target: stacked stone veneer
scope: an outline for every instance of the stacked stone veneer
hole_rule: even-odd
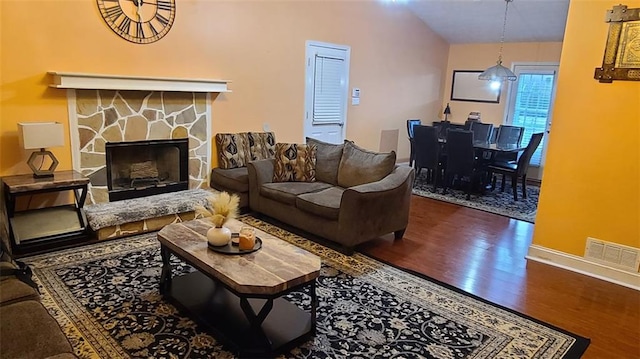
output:
[[[87,203],[95,203],[108,202],[105,146],[105,142],[114,142],[161,139],[189,138],[189,189],[207,187],[209,135],[207,131],[208,116],[206,102],[207,98],[205,93],[94,90],[76,90],[76,106],[77,128],[70,131],[76,131],[79,144],[79,153],[72,154],[79,157],[79,170],[90,179]]]

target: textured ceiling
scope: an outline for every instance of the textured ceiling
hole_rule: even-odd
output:
[[[506,3],[505,0],[405,0],[404,5],[408,7],[433,30],[449,42],[453,44],[464,43],[492,43],[500,41]],[[563,40],[565,26],[568,10],[569,0],[515,0],[510,2],[506,27],[505,42],[558,42]]]

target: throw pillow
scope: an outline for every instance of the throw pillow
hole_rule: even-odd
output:
[[[248,141],[249,153],[251,161],[273,158],[275,153],[275,134],[272,132],[248,132]]]
[[[369,151],[359,147],[350,141],[345,141],[343,152],[338,171],[338,185],[345,188],[378,181],[382,179],[392,172],[395,166],[396,158],[395,150],[388,153],[381,153]]]
[[[337,185],[338,169],[342,156],[344,144],[332,144],[308,137],[307,137],[305,142],[309,145],[315,145],[317,148],[317,152],[316,156],[317,160],[316,165],[316,179],[319,181],[335,185]]]
[[[247,150],[248,146],[247,135],[246,133],[218,133],[216,136],[216,141],[218,156],[218,164],[220,168],[225,169],[245,167],[248,161],[248,157]]]
[[[277,143],[275,147],[275,158],[273,182],[316,182],[316,146],[304,144]]]

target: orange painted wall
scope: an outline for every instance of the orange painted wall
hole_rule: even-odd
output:
[[[489,103],[458,101],[450,101],[453,70],[475,70],[482,71],[491,66],[495,65],[498,55],[500,43],[492,44],[454,44],[450,46],[446,80],[443,96],[442,109],[449,103],[452,113],[449,117],[452,122],[464,123],[471,111],[481,112],[481,118],[483,122],[498,125],[502,124],[508,92],[505,86],[501,92],[499,104]],[[551,62],[558,63],[560,59],[562,42],[528,42],[526,43],[505,43],[503,50],[503,65],[511,69],[512,62]],[[440,114],[440,119],[445,115]]]
[[[550,135],[533,242],[541,246],[580,256],[584,254],[585,241],[587,236],[640,248],[640,81],[616,81],[610,84],[600,83],[593,79],[594,68],[601,65],[609,26],[604,21],[606,11],[619,4],[618,0],[571,0],[569,14],[562,51],[555,108],[553,130]],[[640,8],[640,0],[628,0],[623,3],[630,8]]]
[[[434,117],[439,113],[449,45],[403,7],[374,1],[351,2],[347,1],[231,1],[177,0],[177,16],[173,27],[166,37],[156,43],[145,45],[132,44],[115,35],[101,19],[95,1],[71,1],[44,0],[38,1],[0,0],[0,23],[1,42],[0,67],[0,175],[30,173],[25,163],[28,153],[18,148],[17,123],[25,121],[54,120],[69,126],[65,90],[48,88],[47,71],[55,71],[170,77],[229,79],[232,93],[222,94],[212,102],[213,132],[261,131],[263,123],[268,123],[280,141],[303,141],[305,40],[315,40],[351,46],[350,86],[362,88],[360,106],[349,106],[347,136],[366,148],[378,149],[381,130],[400,129],[398,158],[408,158],[409,150],[405,127],[406,119],[416,117]],[[72,168],[68,137],[66,147],[51,149],[60,160],[59,170]]]

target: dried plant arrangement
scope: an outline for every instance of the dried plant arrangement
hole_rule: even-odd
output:
[[[196,206],[195,209],[196,218],[208,218],[213,223],[215,227],[220,228],[229,220],[237,217],[239,208],[239,198],[237,195],[226,192],[220,192],[219,194],[211,196],[207,198],[208,203],[204,206]]]

